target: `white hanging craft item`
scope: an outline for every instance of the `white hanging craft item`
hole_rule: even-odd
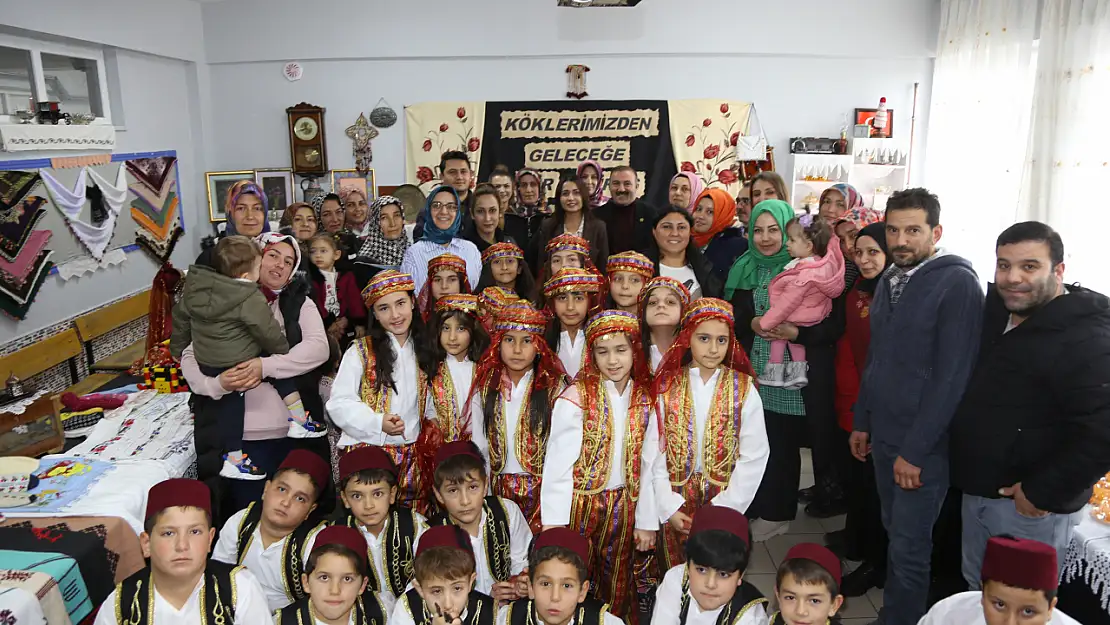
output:
[[[588,95],[586,85],[586,73],[591,70],[588,66],[577,64],[567,65],[566,71],[567,77],[567,90],[566,95],[568,98],[581,99]]]
[[[293,61],[286,64],[283,68],[283,74],[288,81],[292,82],[300,80],[303,75],[303,67],[297,62]]]
[[[51,175],[47,169],[40,169],[40,175],[47,188],[52,201],[62,213],[71,231],[97,261],[101,261],[114,232],[118,216],[127,197],[127,187],[125,171],[122,162],[118,170],[115,186],[111,184],[94,170],[83,167],[72,191],[68,189]],[[91,175],[94,181],[101,190],[103,199],[108,208],[105,220],[98,226],[79,220],[86,201],[86,181],[87,173]]]

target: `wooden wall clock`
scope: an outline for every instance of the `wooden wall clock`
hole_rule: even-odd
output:
[[[303,102],[287,109],[291,155],[292,171],[300,175],[326,175],[329,170],[328,166],[324,119],[325,109]]]

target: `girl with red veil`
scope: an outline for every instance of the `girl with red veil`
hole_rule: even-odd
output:
[[[569,378],[574,379],[578,374],[584,362],[586,349],[585,326],[591,314],[599,310],[604,281],[601,276],[586,269],[563,268],[543,284],[547,310],[553,316],[544,338],[548,345],[558,356]]]
[[[429,260],[427,267],[427,279],[418,297],[418,303],[423,319],[426,323],[430,322],[432,315],[435,311],[437,299],[445,295],[461,293],[467,294],[471,292],[467,276],[466,260],[456,255],[449,253],[444,253]]]

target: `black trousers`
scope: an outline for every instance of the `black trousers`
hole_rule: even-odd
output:
[[[805,416],[789,415],[766,410],[764,414],[770,452],[763,478],[748,513],[749,519],[761,518],[768,521],[790,521],[795,519],[798,505],[797,494],[801,471],[800,447],[806,432],[807,420]]]
[[[868,456],[866,462],[860,462],[852,458],[851,464],[847,466],[847,486],[848,508],[845,525],[845,531],[849,553],[855,555],[872,564],[885,568],[887,560],[888,536],[882,523],[880,502],[876,485],[873,460]]]

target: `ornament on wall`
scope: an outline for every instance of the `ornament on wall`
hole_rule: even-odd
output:
[[[586,74],[591,70],[588,66],[576,64],[567,65],[566,71],[567,77],[567,92],[566,94],[568,98],[582,99],[588,95],[586,87]]]
[[[353,152],[355,159],[355,168],[360,175],[366,175],[371,168],[372,154],[371,140],[380,135],[379,131],[368,122],[364,114],[360,114],[354,125],[346,128],[346,135],[353,140]]]
[[[374,109],[370,112],[369,121],[375,126],[382,129],[388,128],[392,126],[396,123],[398,118],[396,113],[384,98],[380,98]]]
[[[288,81],[292,82],[300,80],[303,75],[303,67],[297,62],[293,61],[286,64],[283,69],[283,74]]]

